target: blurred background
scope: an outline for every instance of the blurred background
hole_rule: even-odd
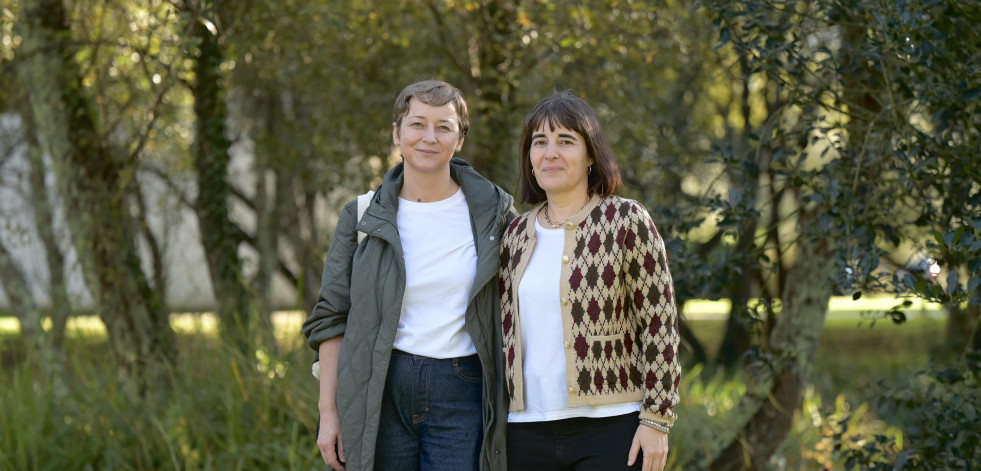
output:
[[[535,102],[557,90],[572,89],[595,108],[625,174],[624,195],[646,205],[667,245],[681,319],[683,375],[679,420],[672,433],[668,469],[972,469],[980,467],[981,281],[981,114],[981,3],[951,0],[548,1],[120,0],[0,0],[0,470],[323,469],[315,441],[317,390],[299,325],[315,302],[323,263],[341,205],[374,186],[398,158],[391,141],[392,105],[402,86],[431,77],[457,85],[468,99],[472,125],[460,156],[509,192],[516,190],[519,123]]]

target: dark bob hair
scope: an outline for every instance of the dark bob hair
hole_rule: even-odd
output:
[[[604,197],[616,194],[622,184],[620,169],[613,153],[603,133],[595,112],[585,101],[575,95],[571,90],[557,93],[538,102],[524,119],[522,126],[519,152],[521,157],[520,168],[519,191],[522,203],[537,204],[546,200],[546,193],[539,185],[533,174],[530,159],[530,150],[533,134],[546,123],[552,130],[560,126],[576,132],[584,138],[589,157],[593,160],[593,169],[588,175],[588,190],[590,194],[596,194]]]

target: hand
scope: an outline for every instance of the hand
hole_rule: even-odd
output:
[[[627,465],[632,466],[636,460],[638,452],[642,450],[643,454],[642,471],[663,471],[665,465],[669,447],[667,434],[643,425],[639,425],[632,442],[631,448],[628,454],[628,460]]]
[[[344,463],[346,459],[343,447],[343,443],[339,418],[335,410],[330,412],[321,412],[320,427],[317,443],[321,453],[322,457],[327,465],[338,471],[345,471]]]

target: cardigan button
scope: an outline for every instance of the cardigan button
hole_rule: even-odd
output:
[[[567,298],[560,298],[562,299],[560,301],[561,305],[565,306],[569,304],[569,302]]]
[[[573,223],[569,222],[566,222],[565,227],[567,230],[571,230],[575,227]]]
[[[576,394],[577,392],[577,390],[573,387],[569,386],[571,387],[568,387],[568,392],[571,394]]]
[[[568,341],[566,341],[565,340],[564,345],[566,349],[570,349],[572,346],[572,344]]]
[[[567,256],[563,256],[562,258],[562,262],[568,264],[570,262],[570,258]]]

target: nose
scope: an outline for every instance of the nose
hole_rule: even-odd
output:
[[[436,136],[435,127],[427,126],[423,133],[422,138],[426,143],[431,143],[436,141]]]
[[[544,157],[548,159],[553,159],[558,157],[558,151],[557,153],[558,148],[556,144],[549,142],[546,146],[544,154]]]

